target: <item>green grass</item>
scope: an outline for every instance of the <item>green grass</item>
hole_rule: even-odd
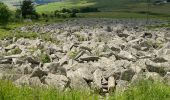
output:
[[[60,10],[64,8],[76,8],[90,6],[95,4],[92,2],[88,2],[84,0],[80,0],[80,1],[75,2],[65,1],[67,2],[62,2],[50,3],[45,5],[39,6],[36,7],[37,12],[42,13],[54,12],[56,10]]]
[[[78,15],[82,17],[89,18],[109,18],[124,19],[132,19],[130,18],[135,19],[145,19],[147,18],[146,14],[139,13],[135,12],[121,11],[117,11],[113,12],[98,12],[84,13],[79,13]],[[170,20],[170,17],[169,17],[162,15],[155,15],[153,14],[148,16],[150,17],[148,18],[153,19],[157,19],[166,20]]]
[[[154,83],[150,81],[145,81],[141,82],[135,86],[131,86],[131,88],[130,88],[123,93],[117,96],[112,98],[112,99],[119,100],[170,100],[170,87],[162,83]]]
[[[49,19],[47,23],[45,20],[46,19],[38,19],[40,20],[35,20],[34,22],[34,20],[31,22],[22,22],[24,21],[20,22],[11,22],[6,26],[5,27],[0,25],[0,40],[10,38],[16,37],[17,38],[24,38],[35,39],[35,38],[39,37],[46,41],[50,41],[54,43],[55,42],[56,44],[60,42],[58,41],[50,38],[50,37],[49,33],[44,34],[40,36],[41,35],[33,32],[24,33],[26,32],[15,31],[15,29],[20,28],[24,26],[31,25],[39,24],[43,25],[41,24],[46,24],[61,22],[68,20],[69,19]]]
[[[68,9],[86,7],[95,7],[100,8],[98,9],[102,11],[101,12],[93,13],[88,13],[82,14],[86,17],[108,18],[146,18],[145,15],[146,17],[147,5],[146,0],[133,1],[131,0],[65,0],[67,1],[51,3],[45,5],[37,6],[36,8],[37,12],[42,13],[48,13],[53,12],[56,10],[60,10],[63,8],[68,8]],[[162,5],[156,5],[150,4],[149,12],[150,12],[151,17],[165,19],[166,17],[166,19],[170,18],[170,3]],[[151,0],[153,1],[155,0]]]
[[[57,89],[51,88],[30,87],[26,86],[20,87],[16,87],[15,85],[8,81],[0,81],[0,100],[99,100],[99,95],[98,95],[93,92],[89,92],[81,90],[74,90],[68,91],[62,92],[64,91],[58,91]],[[159,83],[154,83],[150,81],[141,81],[140,83],[132,86],[128,89],[122,93],[119,94],[111,93],[108,100],[169,100],[170,98],[170,86],[165,85],[167,84]]]
[[[24,87],[16,87],[15,85],[8,81],[0,81],[0,100],[94,100],[92,99],[98,100],[97,95],[92,95],[88,92],[84,91],[74,91],[62,92],[57,90],[53,88],[47,88],[49,89],[36,87],[31,88],[26,86]]]

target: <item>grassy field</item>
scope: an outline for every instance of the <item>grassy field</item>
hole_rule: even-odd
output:
[[[73,90],[64,92],[56,90],[57,89],[50,88],[46,89],[48,88],[33,87],[33,88],[25,86],[21,87],[16,87],[15,85],[8,81],[0,81],[0,100],[99,100],[100,96],[97,94],[93,92],[88,92],[82,89],[78,91],[77,90]],[[155,83],[148,81],[144,81],[134,86],[130,86],[130,88],[120,94],[116,93],[111,93],[107,100],[169,100],[170,98],[170,87],[164,84],[159,83]]]
[[[90,13],[80,14],[78,15],[83,15],[84,17],[101,18],[146,18],[146,12],[148,12],[148,5],[146,2],[146,0],[125,0],[67,0],[63,2],[50,3],[45,5],[37,6],[36,8],[37,12],[42,13],[48,13],[53,12],[56,10],[60,10],[64,8],[68,8],[69,9],[73,8],[90,7],[97,7],[102,12]],[[161,5],[154,5],[152,4],[154,3],[150,3],[149,8],[149,13],[151,18],[169,19],[170,19],[170,3]],[[153,0],[152,0],[152,2],[155,1]]]
[[[9,6],[9,8],[13,10],[13,9],[17,8],[13,6],[13,4],[17,4],[22,1],[24,0],[0,0],[0,2],[2,2]]]
[[[52,13],[56,10],[60,10],[64,8],[72,9],[72,8],[91,7],[98,7],[101,12],[96,13],[92,13],[78,14],[81,15],[84,17],[95,18],[97,17],[102,18],[146,18],[146,13],[148,10],[148,5],[146,2],[146,0],[65,0],[61,2],[48,3],[48,4],[36,6],[36,9],[38,13]],[[149,13],[151,18],[170,19],[170,3],[161,5],[153,5],[153,2],[157,0],[151,0],[151,2],[149,6]],[[1,1],[5,2],[7,4],[11,7],[11,4],[19,1],[21,0],[0,0]]]

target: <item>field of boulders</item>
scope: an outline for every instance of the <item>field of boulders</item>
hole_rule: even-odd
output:
[[[170,85],[170,29],[166,28],[154,29],[148,29],[145,27],[146,23],[142,20],[122,20],[100,19],[79,19],[60,23],[42,25],[38,24],[20,27],[15,30],[16,32],[20,31],[26,34],[29,32],[33,32],[40,35],[47,34],[45,38],[50,38],[46,41],[40,37],[36,39],[20,38],[16,38],[0,40],[0,80],[10,80],[18,86],[22,86],[27,85],[33,87],[54,87],[61,90],[83,89],[88,90],[93,90],[97,91],[101,94],[105,94],[114,91],[121,92],[127,89],[131,84],[135,84],[142,80],[150,80],[154,82],[163,82]],[[160,21],[151,21],[149,25],[158,25],[164,22]]]

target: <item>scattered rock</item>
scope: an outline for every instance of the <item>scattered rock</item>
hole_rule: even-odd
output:
[[[0,40],[0,79],[5,80],[10,80],[20,86],[29,85],[34,87],[45,86],[50,87],[52,86],[58,89],[64,90],[75,89],[94,89],[102,95],[106,96],[110,92],[114,91],[117,92],[121,92],[127,89],[130,84],[135,84],[142,80],[150,80],[154,82],[163,82],[170,84],[169,80],[170,64],[170,53],[169,30],[162,28],[161,31],[155,29],[147,31],[143,26],[146,25],[145,21],[135,20],[130,20],[94,19],[75,19],[77,20],[64,22],[59,24],[37,25],[31,25],[16,29],[13,31],[20,32],[18,31],[37,33],[37,35],[44,34],[49,33],[49,37],[45,37],[46,42],[42,35],[36,39],[22,38],[12,38]],[[156,21],[151,21],[151,24],[156,25],[162,22]]]
[[[42,70],[43,69],[39,67],[35,67],[37,68],[34,68],[30,76],[31,77],[37,77],[42,78],[43,76],[47,76],[47,72]]]
[[[67,77],[63,75],[60,75],[48,74],[49,75],[45,77],[45,84],[46,84],[50,86],[52,86],[57,89],[64,90],[66,88],[69,81]]]

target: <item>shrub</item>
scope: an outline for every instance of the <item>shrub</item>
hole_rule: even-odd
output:
[[[11,15],[11,13],[6,5],[2,3],[0,3],[0,24],[4,26],[6,26],[8,23],[10,19]]]
[[[21,9],[17,9],[15,12],[15,19],[16,19],[19,20],[17,19],[21,20],[22,18],[22,13]]]
[[[38,19],[39,18],[37,13],[36,12],[32,1],[30,0],[24,0],[21,7],[22,15],[25,19],[26,18],[29,17],[27,18]]]
[[[93,12],[99,12],[98,8],[84,7],[86,8],[80,8],[80,12],[82,13]]]
[[[60,11],[63,13],[71,13],[71,10],[64,8]]]
[[[77,13],[71,12],[73,13],[70,13],[69,17],[73,18],[78,16],[75,14]]]

